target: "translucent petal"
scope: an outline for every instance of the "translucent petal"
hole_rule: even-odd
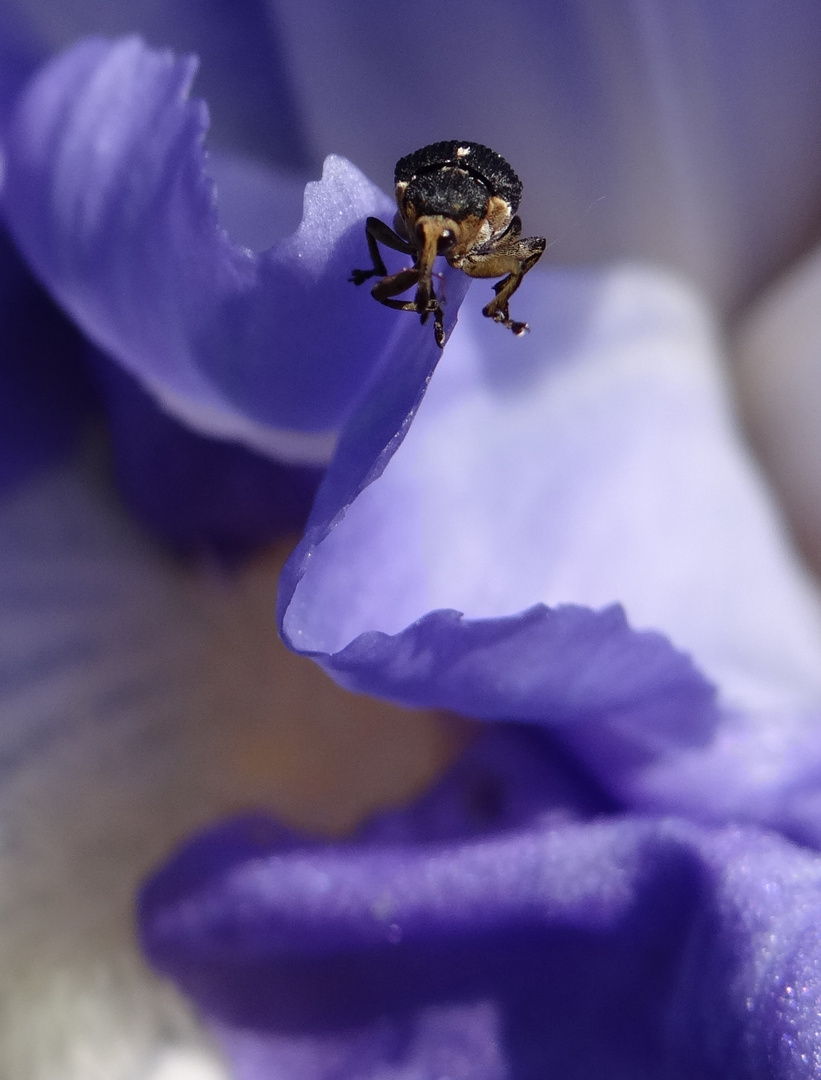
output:
[[[337,157],[327,160],[322,181],[308,185],[302,224],[295,233],[259,255],[233,244],[220,227],[201,143],[207,123],[203,103],[186,99],[194,62],[151,51],[134,38],[112,44],[97,40],[81,43],[46,67],[28,88],[17,109],[9,140],[5,209],[12,233],[37,273],[89,336],[135,375],[164,405],[202,433],[234,438],[277,458],[307,464],[327,461],[335,432],[374,368],[394,345],[393,335],[434,349],[431,330],[385,309],[347,281],[352,267],[367,261],[363,224],[366,215],[390,213],[390,201],[352,166]],[[294,183],[287,179],[282,192],[290,203]]]

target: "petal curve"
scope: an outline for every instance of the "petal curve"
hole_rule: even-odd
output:
[[[325,463],[333,434],[396,334],[430,349],[432,334],[412,319],[400,320],[347,281],[350,270],[367,257],[362,225],[366,215],[390,213],[390,201],[349,163],[329,157],[321,181],[307,186],[304,220],[295,235],[258,256],[233,245],[219,226],[213,188],[207,177],[202,141],[208,123],[204,104],[187,97],[196,62],[149,50],[137,38],[111,44],[101,40],[84,41],[45,67],[23,94],[10,129],[4,209],[18,244],[45,284],[96,343],[120,362],[171,410],[203,433],[235,438],[272,455],[295,461]]]

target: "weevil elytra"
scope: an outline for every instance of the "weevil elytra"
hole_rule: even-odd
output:
[[[483,315],[509,328],[517,337],[530,329],[526,323],[511,320],[508,301],[547,247],[545,237],[521,237],[522,223],[517,213],[522,191],[521,181],[508,163],[499,154],[483,145],[467,141],[452,140],[433,143],[398,160],[395,171],[397,212],[393,229],[375,217],[366,218],[366,236],[373,267],[369,270],[353,270],[349,280],[358,286],[374,275],[382,278],[372,289],[373,297],[389,308],[419,313],[423,325],[432,313],[436,341],[441,348],[444,344],[443,312],[432,283],[434,259],[443,255],[449,265],[475,278],[503,278],[493,286],[496,296],[483,309]],[[378,247],[378,243],[413,257],[413,265],[389,276]],[[415,299],[405,301],[394,298],[416,286]]]

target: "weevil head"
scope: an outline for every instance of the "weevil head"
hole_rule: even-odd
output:
[[[462,141],[450,141],[431,145],[403,158],[397,163],[395,195],[403,232],[417,251],[430,246],[430,235],[436,236],[436,253],[440,255],[463,255],[469,251],[485,247],[508,228],[518,206],[522,183],[500,155],[479,144]]]
[[[509,301],[527,272],[535,265],[547,245],[543,237],[522,237],[522,223],[517,213],[523,186],[514,171],[501,156],[482,144],[453,140],[431,144],[398,160],[395,172],[395,194],[398,211],[394,221],[394,233],[377,218],[368,218],[365,226],[373,268],[352,270],[350,280],[357,286],[376,274],[382,278],[371,291],[374,298],[387,306],[417,312],[423,324],[433,315],[436,344],[443,348],[445,340],[443,301],[433,288],[435,258],[443,255],[450,265],[473,277],[501,278],[494,287],[495,297],[483,310],[483,314],[513,331],[517,337],[528,330],[527,324],[510,319]],[[389,275],[378,249],[379,243],[413,256],[413,266]],[[398,301],[394,297],[416,285],[414,302]]]

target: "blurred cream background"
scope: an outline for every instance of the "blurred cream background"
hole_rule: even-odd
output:
[[[0,505],[0,1003],[0,1076],[9,1080],[216,1080],[223,1071],[180,999],[144,968],[134,941],[132,904],[139,881],[187,834],[223,815],[260,806],[307,830],[338,835],[378,805],[397,804],[424,786],[467,736],[456,725],[348,694],[335,686],[309,661],[292,656],[277,639],[273,620],[276,582],[287,544],[230,577],[213,566],[183,566],[139,532],[118,504],[96,448]]]

